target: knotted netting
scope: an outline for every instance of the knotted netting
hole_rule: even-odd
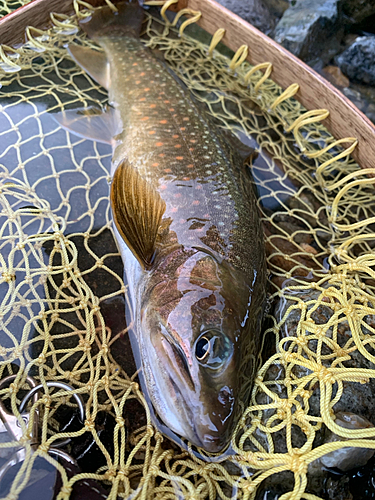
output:
[[[276,351],[258,370],[250,403],[236,429],[232,441],[234,455],[221,462],[210,461],[178,448],[153,427],[149,410],[138,385],[123,313],[128,291],[122,276],[122,263],[113,236],[109,200],[111,147],[83,139],[61,129],[51,115],[64,109],[105,106],[108,94],[70,59],[65,49],[68,43],[95,45],[79,31],[78,21],[90,13],[90,5],[75,0],[73,16],[54,15],[50,30],[27,29],[27,43],[19,48],[1,48],[0,182],[1,316],[0,378],[15,373],[15,382],[0,390],[1,399],[19,417],[27,456],[6,495],[15,500],[29,481],[37,457],[44,457],[60,471],[63,485],[57,498],[69,498],[75,484],[88,478],[98,480],[112,498],[254,499],[267,481],[282,482],[282,500],[320,498],[308,490],[309,467],[326,454],[343,447],[375,448],[375,428],[347,429],[335,423],[335,412],[347,391],[354,391],[357,383],[373,388],[375,281],[372,251],[375,241],[374,168],[362,169],[349,157],[356,144],[356,138],[333,138],[321,123],[328,110],[305,110],[295,98],[297,84],[283,90],[272,81],[272,65],[267,62],[254,67],[245,61],[249,48],[244,45],[232,56],[220,43],[225,31],[220,29],[206,44],[196,40],[202,35],[194,23],[201,14],[187,9],[174,18],[148,10],[143,35],[144,43],[163,52],[166,61],[219,125],[250,141],[259,152],[251,167],[259,195],[259,206],[265,230],[270,287],[274,306],[269,313],[267,335],[276,346]],[[75,439],[89,432],[102,455],[102,462],[71,478],[47,450],[62,438]],[[44,386],[44,395],[30,408],[31,420],[27,427],[19,415],[20,396],[28,374]],[[75,431],[62,429],[60,416],[76,406],[71,394],[81,394],[85,403],[85,421]],[[103,441],[95,423],[101,411],[111,415],[114,421],[111,443]],[[40,443],[35,452],[28,439],[37,407],[40,415]],[[13,453],[16,442],[0,442],[1,458],[5,460]],[[343,439],[325,443],[317,439],[325,427]],[[46,387],[49,381],[62,381],[72,386],[72,392]]]
[[[2,17],[12,12],[16,9],[25,5],[31,1],[32,0],[1,0],[0,3],[0,16]]]

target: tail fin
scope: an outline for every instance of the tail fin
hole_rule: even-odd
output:
[[[95,11],[92,16],[80,22],[82,29],[87,33],[89,37],[94,39],[102,36],[114,37],[124,35],[134,37],[139,37],[141,29],[144,13],[141,4],[144,2],[141,0],[129,0],[116,5],[118,12],[114,12],[108,7],[103,7]]]

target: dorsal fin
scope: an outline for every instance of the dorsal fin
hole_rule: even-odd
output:
[[[140,263],[144,269],[151,269],[155,256],[156,238],[166,207],[165,203],[158,192],[144,179],[140,175],[137,170],[130,165],[126,159],[120,163],[115,172],[112,183],[111,192],[111,203],[114,221],[121,236]]]

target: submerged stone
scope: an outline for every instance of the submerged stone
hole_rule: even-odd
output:
[[[364,466],[375,453],[375,449],[349,447],[345,447],[331,452],[323,456],[320,460],[323,465],[330,468],[337,468],[343,471],[347,471],[357,467]],[[340,426],[347,429],[364,429],[374,427],[370,421],[355,414],[350,412],[338,412],[336,415],[335,423]],[[346,441],[347,439],[336,434],[328,430],[325,441],[327,443],[341,441]]]

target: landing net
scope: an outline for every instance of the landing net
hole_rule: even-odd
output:
[[[28,439],[23,440],[28,458],[14,479],[7,498],[16,499],[30,478],[35,461],[39,455],[57,467],[63,478],[58,499],[68,498],[75,484],[89,478],[98,480],[111,498],[168,499],[253,499],[266,485],[283,483],[281,500],[320,498],[306,491],[310,465],[324,455],[344,446],[375,448],[375,428],[348,430],[336,424],[334,414],[346,394],[362,383],[374,388],[375,279],[373,251],[375,212],[373,180],[374,169],[361,169],[350,157],[356,138],[333,138],[320,122],[329,115],[327,110],[306,110],[293,97],[299,86],[293,85],[284,91],[272,81],[272,65],[267,62],[254,67],[245,62],[249,48],[244,45],[228,58],[220,41],[225,33],[220,29],[205,45],[194,38],[200,34],[194,23],[201,13],[186,10],[172,22],[163,9],[160,20],[148,12],[144,30],[144,43],[161,50],[170,65],[221,126],[252,138],[259,154],[251,168],[259,191],[259,207],[264,223],[273,304],[279,303],[268,317],[268,333],[277,350],[259,370],[251,397],[231,441],[236,454],[222,463],[210,462],[179,449],[156,431],[151,422],[150,413],[137,382],[123,316],[127,292],[122,280],[122,264],[113,236],[108,197],[111,147],[79,138],[59,128],[50,114],[64,109],[106,105],[107,93],[69,59],[65,47],[73,41],[90,47],[94,43],[79,32],[78,21],[89,14],[91,6],[76,0],[74,16],[54,15],[50,30],[27,29],[27,43],[18,49],[1,48],[0,181],[1,317],[0,378],[16,373],[16,381],[0,390],[0,397],[19,417],[20,388],[27,389],[25,379],[28,374],[44,385],[44,396],[38,400],[41,427],[39,448],[33,454]],[[46,451],[61,438],[75,439],[88,431],[101,451],[101,465],[69,479],[61,466]],[[47,381],[64,381],[85,399],[86,419],[76,431],[61,432],[61,416],[76,405],[69,391],[47,388]],[[110,444],[102,439],[95,422],[102,411],[113,417],[114,429]],[[340,436],[343,440],[316,445],[324,427]],[[15,442],[0,442],[1,457],[8,457],[14,450]],[[33,422],[28,427],[19,419],[26,437]]]

